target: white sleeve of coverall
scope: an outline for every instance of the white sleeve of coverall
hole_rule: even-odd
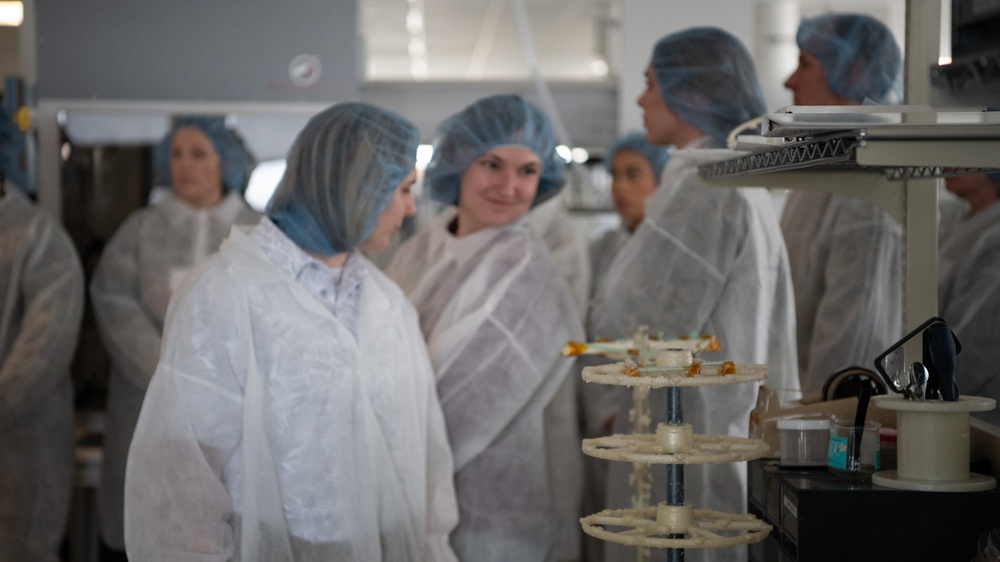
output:
[[[211,299],[202,293],[201,298],[183,298],[171,304],[166,330],[163,358],[148,389],[129,453],[125,493],[125,531],[129,559],[149,561],[166,560],[228,561],[234,554],[234,534],[232,526],[232,499],[221,477],[223,468],[240,441],[243,427],[241,387],[232,368],[235,361],[226,345],[198,345],[192,334],[217,333],[234,330],[232,317],[240,308],[233,299],[216,295]]]
[[[119,229],[105,248],[90,287],[95,313],[104,343],[113,360],[123,366],[122,372],[137,388],[146,388],[159,360],[161,334],[143,303],[140,296],[139,245],[139,230],[140,222],[134,214]]]
[[[24,272],[20,279],[21,285],[18,289],[25,303],[24,316],[18,333],[7,355],[0,364],[0,425],[20,407],[31,407],[45,400],[48,392],[55,386],[54,377],[67,377],[75,348],[83,310],[83,278],[82,269],[69,238],[53,223],[40,220],[34,245],[23,264]]]

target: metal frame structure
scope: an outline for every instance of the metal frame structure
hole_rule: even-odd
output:
[[[859,107],[810,108],[808,115],[798,120],[787,113],[766,115],[765,135],[770,140],[760,148],[732,158],[699,166],[699,175],[706,186],[762,186],[793,189],[811,189],[859,197],[877,205],[895,217],[904,227],[904,288],[903,328],[908,330],[937,313],[937,188],[940,178],[960,174],[1000,170],[1000,113],[926,107],[884,106],[880,109],[862,106],[864,110],[851,118],[850,113]],[[867,119],[872,124],[858,126]]]

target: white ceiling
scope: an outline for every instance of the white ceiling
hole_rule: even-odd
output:
[[[610,55],[604,46],[614,43],[608,39],[615,31],[612,9],[620,0],[360,0],[361,34],[367,56],[364,63],[368,80],[523,80],[531,76],[524,55],[515,16],[515,2],[523,2],[539,70],[547,80],[608,80],[609,76],[594,72],[593,63],[599,59],[606,62]],[[421,71],[420,40],[425,44],[426,73]],[[423,28],[414,24],[418,13],[422,14]]]

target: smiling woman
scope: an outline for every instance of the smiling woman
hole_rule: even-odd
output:
[[[581,458],[575,424],[574,379],[566,376],[571,363],[559,359],[556,350],[582,332],[576,306],[548,251],[526,217],[533,206],[555,195],[563,184],[564,161],[556,154],[553,130],[545,114],[517,95],[502,95],[481,99],[444,121],[438,129],[434,155],[427,168],[424,188],[434,200],[452,205],[400,248],[387,270],[417,309],[429,350],[455,461],[455,478],[460,508],[459,525],[450,538],[460,560],[534,560],[579,558],[579,515]]]
[[[540,157],[524,146],[511,145],[493,148],[474,161],[462,175],[458,206],[457,235],[462,236],[476,232],[484,228],[505,226],[523,217],[531,207],[537,192],[541,163]]]

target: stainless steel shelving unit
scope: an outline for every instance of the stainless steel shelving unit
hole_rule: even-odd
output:
[[[968,108],[934,108],[926,106],[841,106],[835,107],[790,107],[764,117],[761,136],[741,136],[738,149],[747,151],[733,158],[702,165],[698,170],[703,183],[709,186],[759,186],[793,189],[811,189],[859,197],[878,205],[898,220],[904,226],[904,331],[908,331],[937,312],[937,186],[940,178],[969,173],[1000,170],[1000,113]]]

